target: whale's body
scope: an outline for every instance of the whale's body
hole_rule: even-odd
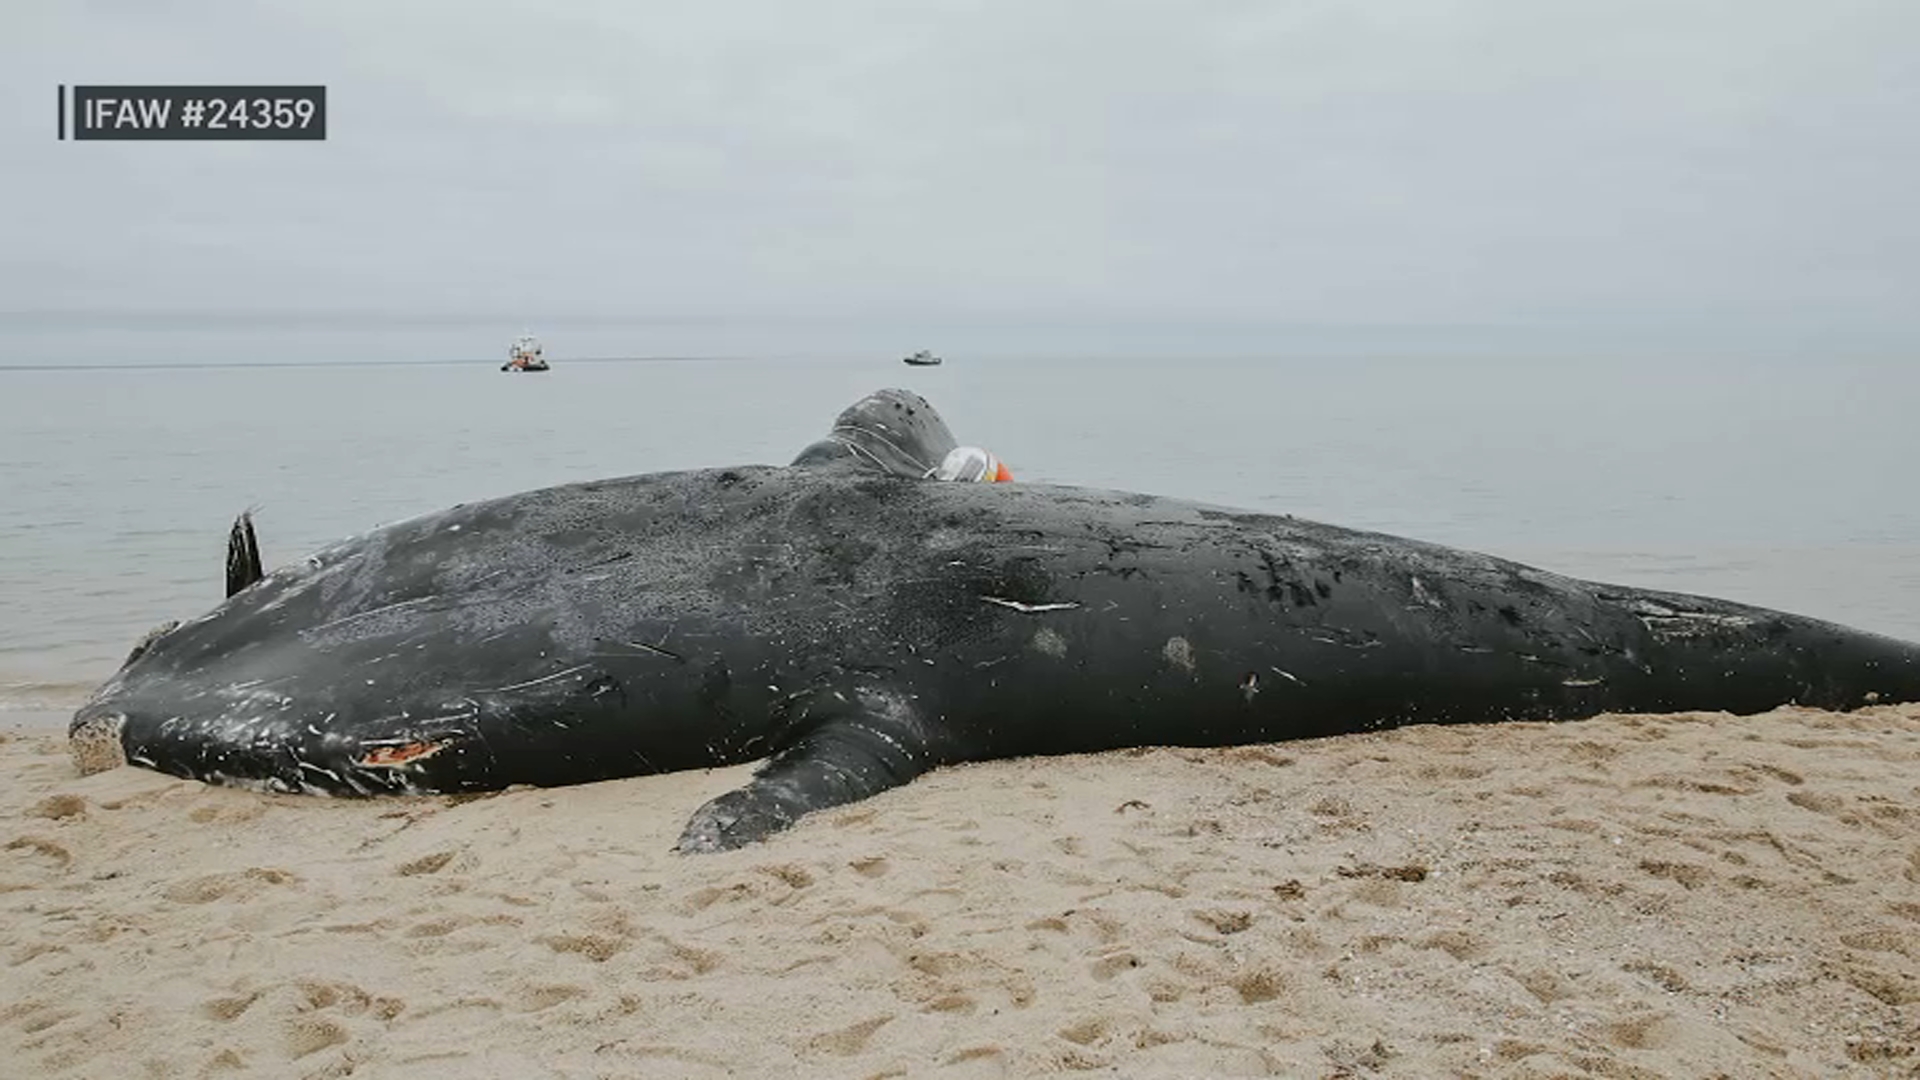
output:
[[[476,791],[516,784],[557,785],[773,758],[752,784],[712,802],[689,823],[683,849],[726,847],[766,835],[810,810],[863,797],[944,763],[1137,746],[1246,744],[1369,730],[1404,724],[1578,719],[1609,711],[1763,710],[1790,702],[1842,710],[1877,700],[1920,700],[1920,646],[1808,618],[1706,598],[1583,582],[1494,558],[1395,537],[1151,496],[1041,485],[935,483],[833,468],[757,466],[634,476],[527,492],[395,523],[274,571],[203,616],[152,639],[74,718],[76,754],[110,753],[181,777],[341,795]]]

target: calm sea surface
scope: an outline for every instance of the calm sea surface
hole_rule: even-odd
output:
[[[1020,479],[1130,489],[1285,513],[1499,554],[1577,576],[1725,596],[1920,640],[1919,365],[1644,361],[1615,365],[1531,365],[1523,362],[1231,360],[972,360],[954,356],[933,370],[880,361],[744,360],[566,363],[541,376],[504,375],[495,363],[0,371],[0,711],[69,707],[115,668],[141,633],[168,619],[194,616],[221,601],[225,531],[236,512],[253,507],[268,568],[389,520],[529,487],[657,470],[786,461],[850,402],[879,386],[905,386],[929,396],[961,439],[999,452]]]

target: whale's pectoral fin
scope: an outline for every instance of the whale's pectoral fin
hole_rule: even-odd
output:
[[[226,562],[226,596],[231,597],[264,577],[259,551],[250,511],[241,513],[230,530]]]
[[[909,709],[863,694],[863,704],[879,705],[873,712],[825,721],[770,758],[749,784],[708,801],[690,818],[675,849],[683,854],[729,850],[764,839],[788,827],[807,813],[860,800],[907,782],[942,761],[926,728]]]

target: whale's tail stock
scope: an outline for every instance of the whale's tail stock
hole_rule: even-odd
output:
[[[226,595],[230,597],[264,577],[258,545],[253,526],[251,509],[242,512],[235,520],[230,531],[226,559]]]

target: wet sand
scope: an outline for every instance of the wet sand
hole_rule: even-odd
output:
[[[56,710],[0,710],[0,733],[19,734],[63,733],[73,713],[72,709]]]
[[[1221,751],[1153,750],[947,769],[865,803],[816,816],[769,845],[693,859],[667,850],[696,804],[742,780],[744,768],[479,797],[346,802],[215,789],[134,769],[77,777],[56,730],[0,726],[0,1070],[14,1076],[1012,1076],[1113,1069],[1127,1076],[1902,1077],[1920,1069],[1920,706],[1839,715],[1815,711],[1604,718],[1576,724],[1435,728]]]

